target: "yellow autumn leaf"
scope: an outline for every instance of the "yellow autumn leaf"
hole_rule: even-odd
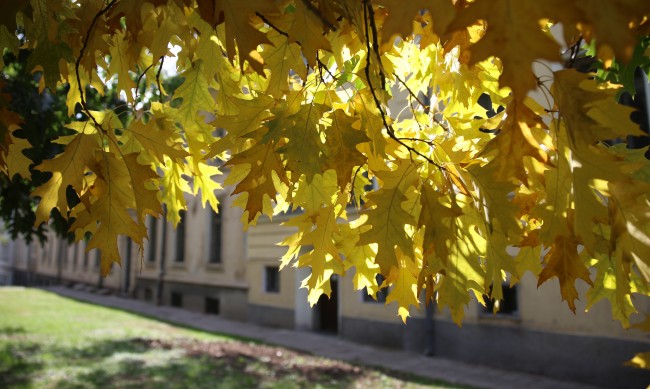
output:
[[[457,16],[447,29],[451,31],[470,26],[479,20],[485,20],[487,24],[485,35],[476,43],[470,46],[471,54],[470,64],[474,64],[482,60],[495,56],[499,58],[503,64],[503,72],[500,78],[501,85],[511,87],[517,100],[523,100],[527,92],[536,87],[537,81],[532,69],[532,62],[541,59],[552,61],[560,61],[559,44],[541,30],[540,20],[549,17],[546,9],[552,5],[545,2],[530,2],[501,0],[495,1],[479,0],[458,12]]]
[[[63,214],[67,213],[68,207],[66,196],[66,191],[69,185],[80,194],[85,188],[85,176],[86,170],[96,165],[95,152],[100,149],[100,138],[95,128],[90,123],[86,123],[81,133],[74,135],[67,144],[64,151],[53,159],[44,161],[35,169],[52,173],[52,177],[44,184],[36,188],[31,195],[41,198],[36,212],[36,225],[46,222],[49,218],[51,210],[56,207]]]
[[[406,256],[412,255],[413,249],[411,241],[405,229],[405,224],[412,225],[416,224],[414,216],[401,205],[407,200],[405,192],[417,177],[416,167],[403,160],[396,170],[388,172],[377,172],[377,176],[383,183],[381,189],[368,195],[368,203],[369,207],[375,206],[363,212],[368,218],[366,224],[372,228],[362,233],[359,241],[361,245],[373,243],[378,244],[376,262],[381,268],[384,274],[388,273],[390,269],[397,266],[397,259],[395,255],[395,247],[399,247]],[[391,204],[386,208],[379,206],[381,204]]]
[[[578,244],[574,237],[560,235],[556,237],[550,250],[545,256],[545,264],[543,269],[539,276],[538,286],[542,284],[552,277],[558,277],[560,284],[560,289],[563,301],[566,301],[570,309],[575,313],[575,299],[579,298],[575,283],[580,278],[589,285],[593,284],[590,277],[587,268],[581,259],[578,252]]]

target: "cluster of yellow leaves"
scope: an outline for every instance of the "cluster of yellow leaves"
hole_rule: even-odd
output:
[[[11,96],[0,92],[0,170],[7,176],[12,177],[17,174],[26,179],[30,178],[29,166],[31,161],[21,152],[24,150],[30,148],[29,142],[24,139],[16,137],[13,133],[20,128],[21,119],[17,114],[7,109]],[[0,80],[0,91],[2,88],[3,84]]]
[[[578,279],[589,285],[588,307],[605,298],[611,302],[613,316],[627,326],[635,309],[634,300],[648,295],[650,276],[650,174],[644,151],[625,148],[625,137],[641,133],[630,119],[630,110],[616,103],[618,86],[600,83],[570,67],[538,79],[531,65],[542,60],[560,63],[561,44],[548,29],[550,23],[561,23],[566,43],[596,40],[601,59],[628,59],[639,36],[650,34],[650,4],[642,1],[523,1],[263,0],[33,1],[15,5],[0,19],[0,41],[8,50],[31,49],[30,69],[43,72],[43,88],[67,82],[69,115],[82,103],[85,86],[102,92],[106,81],[116,76],[119,91],[133,107],[134,119],[124,124],[113,112],[85,112],[88,119],[71,124],[75,134],[61,139],[66,151],[36,168],[53,174],[33,195],[41,198],[37,222],[46,222],[53,207],[76,219],[72,227],[78,239],[91,232],[90,248],[101,249],[104,274],[119,257],[116,240],[120,233],[141,244],[146,235],[144,215],[161,216],[161,203],[174,223],[185,206],[184,193],[200,194],[216,210],[214,175],[226,172],[225,184],[232,185],[246,226],[291,207],[296,211],[285,224],[297,231],[282,243],[289,248],[281,264],[312,268],[304,283],[312,303],[331,291],[329,277],[355,269],[354,287],[374,293],[381,287],[390,287],[387,302],[396,302],[399,314],[405,321],[411,307],[432,301],[450,309],[453,319],[460,324],[471,293],[480,301],[503,298],[502,282],[517,282],[529,270],[541,283],[557,276],[562,296],[574,312]],[[172,45],[180,46],[176,63],[183,81],[170,100],[159,86],[157,74]],[[1,162],[9,174],[23,144],[5,135]],[[161,96],[146,112],[136,108],[136,89],[141,83]],[[0,122],[10,135],[19,120],[0,110]],[[65,193],[72,188],[82,201],[69,210]],[[528,94],[537,87],[546,99],[537,103]],[[487,95],[495,116],[478,102]],[[19,42],[11,32],[19,25],[25,40]],[[375,282],[378,272],[385,276],[382,286]]]

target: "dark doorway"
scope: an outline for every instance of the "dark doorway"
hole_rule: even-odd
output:
[[[210,314],[219,315],[220,313],[220,300],[217,298],[206,297],[205,300],[205,312],[206,314]]]
[[[332,291],[329,298],[325,295],[321,295],[316,306],[316,329],[322,332],[335,334],[338,333],[338,280],[333,277],[330,281]]]
[[[171,292],[170,301],[171,299],[170,304],[173,308],[174,307],[182,308],[183,303],[182,302],[182,294],[175,292]]]

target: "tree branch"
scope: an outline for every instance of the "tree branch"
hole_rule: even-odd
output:
[[[318,58],[317,57],[317,61],[319,68],[319,70],[324,69],[326,69],[325,70],[333,80],[336,80],[338,78],[333,74],[332,74],[326,65]],[[320,75],[321,79],[323,78],[321,73]]]
[[[165,56],[161,56],[160,61],[160,65],[158,70],[156,74],[156,81],[159,91],[159,98],[162,103],[162,92],[163,90],[161,85],[160,78],[161,73],[164,63]]]
[[[257,16],[266,24],[271,28],[280,34],[288,38],[289,37],[288,33],[280,29],[272,23],[262,14],[258,12],[255,12],[256,17]]]
[[[430,105],[427,105],[422,102],[401,78],[395,73],[392,74],[396,77],[396,78],[406,89],[413,98],[414,98],[428,113],[430,109]],[[440,125],[447,133],[449,130],[441,121],[437,119],[432,115],[431,117],[433,121],[439,125]]]
[[[81,82],[80,75],[80,63],[87,48],[91,33],[100,17],[107,13],[117,0],[111,0],[107,5],[96,14],[91,23],[86,33],[83,43],[82,47],[80,50],[79,55],[75,63],[75,73],[78,85],[80,96],[81,104],[84,111],[91,119],[97,127],[103,131],[102,126],[98,123],[96,119],[91,113],[87,105],[84,95],[83,87]]]
[[[370,53],[372,52],[370,44],[370,39],[368,35],[370,29],[369,24],[374,25],[374,20],[370,21],[369,18],[369,14],[374,15],[374,12],[370,13],[372,6],[368,0],[364,0],[364,23],[366,38],[365,40],[367,52],[366,59],[366,65],[364,70],[370,91],[373,97],[375,104],[381,115],[383,123],[390,138],[394,140],[407,149],[411,155],[411,153],[420,156],[439,169],[445,171],[446,169],[413,147],[407,144],[397,137],[393,127],[388,122],[386,118],[386,114],[377,95],[371,80],[370,77]],[[376,35],[376,26],[372,30]],[[380,75],[382,73],[380,68]],[[376,38],[374,40],[376,43]]]
[[[373,46],[373,51],[377,59],[378,66],[379,70],[379,74],[381,82],[381,88],[384,89],[386,88],[386,78],[383,71],[381,60],[381,56],[379,51],[378,36],[377,27],[376,27],[374,10],[372,6],[368,0],[364,0],[365,8],[368,12],[366,20],[366,39],[368,39],[368,23],[372,32]],[[364,12],[365,15],[365,9]]]
[[[155,65],[155,62],[151,62],[153,63],[147,67],[138,77],[136,80],[136,93],[135,98],[137,101],[138,97],[139,91],[139,86],[142,79],[146,73],[150,69]]]
[[[329,22],[311,2],[310,0],[302,0],[302,2],[312,13],[318,17],[327,28],[333,31],[336,31],[337,29],[333,24]]]

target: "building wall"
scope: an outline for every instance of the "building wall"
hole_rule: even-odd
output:
[[[287,267],[276,274],[275,269],[280,267],[280,259],[286,252],[286,248],[277,244],[292,233],[291,229],[279,227],[280,222],[288,218],[282,215],[272,222],[262,217],[256,226],[251,226],[247,232],[246,247],[247,258],[246,263],[246,276],[249,284],[248,295],[248,302],[249,306],[248,313],[250,320],[256,323],[275,327],[294,328],[296,324],[296,287],[295,283],[296,273],[294,267]],[[277,276],[277,289],[269,290],[267,271]]]
[[[9,236],[2,229],[0,224],[0,286],[5,285],[10,285],[12,280],[12,274],[11,270],[12,266],[12,259],[14,255],[14,249],[15,244],[11,241]]]
[[[142,261],[135,275],[135,285],[134,295],[139,298],[166,305],[179,305],[184,308],[198,312],[214,311],[217,304],[219,314],[230,319],[246,320],[248,311],[246,299],[248,286],[246,275],[245,244],[245,232],[240,221],[242,214],[240,208],[233,208],[228,189],[219,199],[220,205],[221,233],[217,235],[212,229],[213,209],[202,205],[199,198],[187,196],[188,208],[184,217],[184,244],[180,243],[181,236],[175,227],[163,220],[148,220],[152,232],[151,223],[156,223],[155,236],[145,242],[142,255]],[[219,262],[210,262],[211,244],[212,239],[220,239]],[[178,251],[177,247],[184,247]]]
[[[71,285],[76,284],[84,284],[99,289],[103,288],[126,293],[124,288],[127,284],[126,277],[133,279],[133,273],[122,272],[119,264],[114,264],[109,275],[105,278],[100,276],[98,252],[94,250],[86,251],[86,242],[70,243],[50,233],[47,241],[42,245],[37,242],[27,243],[22,240],[14,241],[13,273],[18,277],[15,283],[31,285],[46,285],[54,283],[59,283]],[[122,239],[117,245],[122,253],[125,262],[126,256],[126,239]],[[131,262],[136,254],[131,253]]]
[[[565,379],[587,382],[608,387],[642,387],[650,381],[650,376],[647,372],[623,366],[624,362],[636,353],[650,349],[650,335],[641,331],[623,329],[619,323],[613,320],[608,302],[601,301],[585,313],[585,301],[577,301],[576,313],[571,312],[560,296],[558,280],[553,279],[538,288],[536,278],[529,272],[516,287],[517,310],[510,314],[491,314],[473,298],[466,310],[462,329],[452,322],[448,310],[432,313],[428,321],[426,308],[412,308],[410,317],[405,325],[401,322],[395,305],[364,301],[361,291],[354,290],[352,282],[353,268],[338,283],[339,335],[350,340],[442,356],[502,368],[508,368]],[[248,273],[251,285],[248,304],[254,304],[253,309],[275,325],[279,316],[289,317],[293,305],[296,316],[299,303],[306,299],[306,293],[297,286],[274,297],[263,293],[260,286],[254,294],[254,280],[262,280],[261,268],[275,263],[284,252],[273,245],[291,232],[265,223],[255,232],[249,232],[248,246],[257,258],[249,257]],[[293,270],[301,281],[308,275],[309,270]],[[647,302],[639,302],[639,312],[650,312]],[[588,286],[579,280],[577,286],[583,296]],[[314,329],[314,325],[307,324],[307,329]],[[294,326],[299,327],[299,322],[294,319]]]
[[[176,261],[177,231],[169,225],[166,229],[166,234],[164,238],[165,266],[166,279],[172,281],[200,284],[221,284],[231,286],[246,287],[246,269],[244,257],[244,234],[240,220],[241,214],[237,208],[230,208],[229,198],[225,197],[223,201],[222,215],[223,219],[221,259],[221,263],[208,263],[208,250],[211,238],[209,228],[211,209],[202,207],[199,201],[192,201],[186,214],[185,248],[182,261]]]

